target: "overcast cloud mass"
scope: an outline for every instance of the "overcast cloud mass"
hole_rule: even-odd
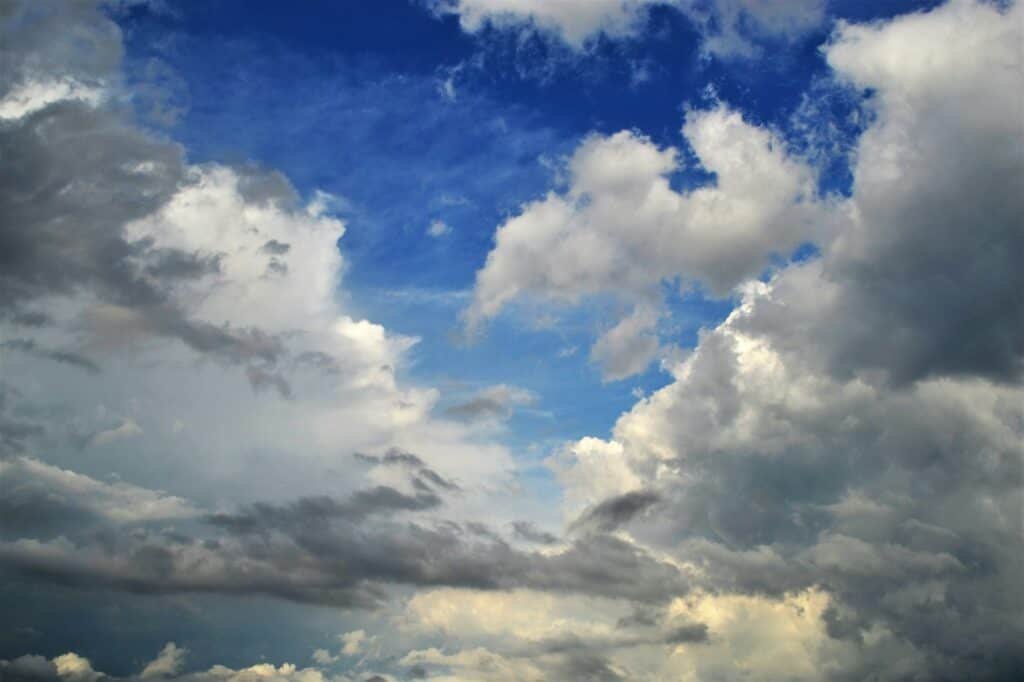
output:
[[[1024,100],[1024,7],[1016,1],[864,2],[801,0],[427,0],[191,3],[172,0],[0,0],[0,682],[527,680],[1006,682],[1024,679]]]

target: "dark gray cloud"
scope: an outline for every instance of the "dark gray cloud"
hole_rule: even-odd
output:
[[[221,254],[188,253],[175,249],[153,248],[148,240],[141,240],[135,244],[145,248],[144,256],[146,260],[143,270],[144,275],[157,280],[166,281],[172,281],[176,279],[193,279],[220,272]]]
[[[51,661],[42,656],[34,655],[25,655],[10,661],[0,661],[0,680],[7,682],[55,682],[60,679],[56,665]]]
[[[515,537],[533,543],[548,545],[556,543],[558,539],[554,534],[543,531],[535,526],[532,522],[524,521],[517,521],[512,523],[512,527]]]
[[[619,496],[607,499],[587,510],[571,524],[571,530],[595,530],[603,532],[609,532],[631,521],[637,516],[648,511],[660,501],[660,497],[656,492],[649,490],[638,490],[629,492]]]
[[[258,391],[269,388],[275,389],[282,398],[288,398],[292,397],[292,389],[289,383],[279,374],[261,367],[251,366],[246,369],[246,376],[253,389]]]
[[[134,525],[194,517],[198,513],[184,500],[155,491],[117,481],[104,482],[26,457],[0,458],[0,537],[11,540],[26,538],[48,540],[63,536],[75,538],[84,537],[90,542],[99,541],[125,524]]]
[[[397,516],[436,510],[444,503],[441,495],[458,492],[450,483],[424,485],[424,472],[430,471],[416,455],[395,450],[379,457],[361,456],[371,463],[403,467],[414,492],[381,486],[359,490],[346,498],[313,497],[282,505],[263,503],[248,505],[233,513],[208,514],[202,527],[168,533],[153,526],[152,520],[190,514],[183,501],[129,485],[108,485],[30,460],[12,461],[0,473],[4,534],[9,540],[0,544],[0,571],[34,580],[80,588],[107,588],[142,594],[209,592],[232,594],[259,593],[293,601],[351,607],[370,607],[384,598],[386,585],[454,586],[493,590],[519,587],[660,602],[687,590],[679,571],[619,539],[597,535],[582,538],[555,555],[518,551],[484,524],[402,520]]]
[[[703,568],[699,583],[710,590],[778,596],[812,587],[825,588],[835,601],[827,622],[830,635],[857,643],[879,625],[922,653],[929,679],[959,679],[986,659],[987,679],[1013,679],[1007,671],[1024,664],[1014,642],[1023,633],[1013,619],[1024,603],[1010,586],[1019,582],[1023,563],[1021,507],[1024,485],[1020,390],[982,381],[932,381],[895,391],[885,386],[845,385],[807,368],[815,361],[809,354],[782,355],[771,385],[791,385],[792,401],[762,389],[761,367],[750,354],[750,340],[738,345],[727,328],[706,336],[684,380],[661,396],[643,424],[659,430],[681,457],[659,476],[659,506],[641,522],[628,526],[633,535]],[[748,336],[753,329],[740,320],[737,326]]]
[[[219,273],[221,255],[155,247],[151,240],[130,241],[122,234],[125,223],[151,215],[187,182],[182,147],[139,130],[128,111],[71,98],[44,104],[24,115],[0,121],[0,154],[6,161],[0,169],[0,318],[28,327],[43,327],[53,322],[45,312],[33,307],[48,296],[91,293],[100,303],[84,312],[83,321],[92,345],[126,344],[144,335],[178,339],[196,352],[224,362],[253,366],[254,387],[272,386],[285,394],[283,380],[269,371],[283,353],[281,342],[257,329],[241,329],[194,320],[170,299],[169,290],[175,283]],[[91,86],[109,86],[117,80],[122,51],[120,30],[93,1],[6,3],[2,21],[4,76],[0,81],[0,95],[24,85],[70,79]],[[294,205],[295,192],[279,174],[246,167],[238,170],[240,192],[256,200]],[[48,352],[52,359],[65,362],[84,360],[77,349]],[[21,350],[28,351],[34,339],[18,340]]]
[[[553,668],[552,672],[558,675],[558,679],[571,680],[591,680],[597,682],[616,682],[627,678],[613,666],[605,653],[590,650],[575,652],[562,658]]]
[[[680,626],[673,628],[666,638],[664,642],[671,644],[702,643],[708,641],[708,626],[702,623],[695,623]]]
[[[23,401],[22,394],[17,388],[0,381],[0,458],[23,452],[26,441],[31,438],[42,435],[45,430],[44,425],[25,412],[22,405]]]
[[[268,254],[276,256],[286,254],[290,249],[290,245],[276,240],[269,240],[261,247],[261,251]]]
[[[412,474],[410,483],[420,491],[429,491],[433,489],[450,492],[461,490],[456,483],[445,478],[432,469],[420,458],[414,454],[393,448],[380,456],[355,453],[353,458],[363,463],[391,467],[399,467],[407,469]]]
[[[5,1],[0,6],[0,33],[5,37],[0,43],[0,63],[4,64],[0,79],[0,94],[37,79],[73,79],[84,84],[93,84],[110,78],[120,65],[123,53],[120,28],[103,14],[98,2],[87,0],[42,0],[31,2]]]
[[[118,115],[77,102],[57,102],[24,117],[0,125],[0,151],[7,160],[0,172],[0,302],[6,307],[18,306],[44,295],[70,293],[75,287],[91,287],[115,303],[149,305],[162,302],[164,298],[152,282],[139,276],[131,261],[145,246],[127,242],[119,231],[126,222],[148,215],[170,197],[182,179],[182,153],[179,146],[156,140],[128,126]]]
[[[13,350],[75,367],[90,372],[97,372],[101,369],[93,360],[76,352],[53,349],[42,347],[33,339],[18,338],[0,342],[0,349]]]
[[[69,533],[71,540],[45,544],[17,541],[0,544],[0,568],[22,576],[76,587],[104,587],[139,593],[210,592],[233,594],[260,593],[295,601],[350,607],[372,606],[384,596],[384,585],[455,586],[489,590],[519,587],[660,602],[687,591],[686,582],[677,570],[624,541],[604,535],[579,539],[559,554],[545,555],[516,550],[484,527],[471,527],[448,522],[431,525],[394,520],[393,514],[435,508],[441,500],[423,491],[411,496],[385,486],[359,491],[348,499],[308,498],[289,505],[255,504],[232,514],[213,514],[206,523],[225,532],[201,542],[170,541],[166,535],[140,529],[132,534]]]
[[[441,499],[434,494],[419,492],[412,497],[386,485],[358,491],[345,501],[339,501],[328,497],[304,498],[288,506],[277,506],[266,504],[255,504],[235,514],[216,514],[209,517],[208,522],[238,535],[262,534],[277,531],[298,533],[308,528],[322,529],[337,520],[355,522],[375,514],[387,514],[403,511],[420,511],[437,507],[442,504]]]
[[[128,221],[146,216],[167,201],[183,180],[182,152],[179,146],[154,139],[132,128],[118,113],[68,101],[52,104],[27,116],[0,125],[0,152],[8,161],[0,171],[0,305],[13,320],[33,315],[30,305],[41,297],[90,290],[108,304],[85,311],[86,327],[99,343],[105,339],[125,343],[134,337],[155,335],[177,339],[196,351],[232,363],[275,363],[283,352],[280,341],[256,329],[236,329],[191,319],[168,299],[167,287],[175,280],[205,276],[218,271],[218,256],[153,248],[149,241],[128,242],[120,229]],[[45,324],[46,318],[36,313],[37,323]],[[71,361],[73,351],[67,351],[64,360]]]
[[[878,87],[871,103],[876,117],[858,143],[853,194],[835,240],[824,247],[820,258],[783,269],[764,288],[753,287],[728,322],[704,335],[674,384],[636,407],[616,428],[635,470],[663,498],[657,510],[628,528],[644,545],[654,545],[700,568],[694,582],[716,593],[748,593],[776,598],[812,587],[825,591],[832,600],[823,624],[831,637],[860,648],[863,657],[823,677],[839,680],[884,679],[912,658],[914,680],[1017,679],[1023,669],[1020,583],[1024,570],[1024,401],[1020,381],[1024,351],[1024,281],[1014,255],[1024,251],[1022,132],[1006,90],[1020,72],[1007,66],[1009,45],[1020,43],[1020,7],[1005,17],[989,4],[955,3],[891,29],[884,24],[836,36],[828,57],[862,86]],[[969,19],[995,52],[940,74],[917,47]],[[893,38],[913,38],[909,61],[893,60]],[[868,643],[882,631],[889,649]]]

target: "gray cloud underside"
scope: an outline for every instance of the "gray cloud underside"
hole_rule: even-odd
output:
[[[433,510],[442,504],[442,495],[458,493],[446,480],[431,484],[419,466],[409,473],[414,495],[384,485],[359,491],[346,499],[306,498],[287,505],[254,504],[232,513],[206,515],[204,525],[223,532],[189,536],[136,525],[130,533],[107,523],[69,496],[57,497],[44,485],[35,485],[28,471],[19,479],[4,475],[5,485],[12,486],[4,501],[6,536],[18,538],[53,536],[58,528],[62,535],[51,541],[16,539],[0,544],[0,569],[25,577],[80,587],[102,587],[153,594],[182,592],[261,593],[295,601],[367,608],[386,598],[385,585],[456,586],[490,590],[521,587],[659,602],[686,591],[686,581],[677,570],[618,538],[596,534],[575,541],[559,553],[542,554],[518,550],[482,524],[439,521],[430,524],[395,519],[395,514]],[[393,452],[390,459],[403,466],[420,461],[414,454]]]

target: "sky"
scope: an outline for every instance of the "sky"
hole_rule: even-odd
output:
[[[1024,679],[1024,57],[1024,7],[1010,0],[804,0],[0,0],[0,682],[328,682],[594,680],[916,682]]]

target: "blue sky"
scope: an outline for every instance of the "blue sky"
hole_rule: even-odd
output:
[[[218,2],[175,4],[170,12],[135,11],[120,21],[126,32],[129,73],[147,74],[154,60],[176,76],[183,115],[163,132],[184,143],[193,162],[230,160],[281,170],[304,197],[322,189],[341,199],[337,211],[345,217],[346,293],[355,308],[395,330],[422,338],[410,370],[416,377],[470,387],[505,382],[536,391],[548,416],[519,415],[512,431],[518,448],[542,438],[562,440],[608,431],[616,416],[635,402],[634,388],[647,393],[667,381],[656,367],[629,381],[604,384],[585,352],[595,331],[611,323],[600,304],[552,332],[537,332],[522,318],[501,319],[476,343],[453,345],[466,295],[492,244],[494,228],[524,203],[542,197],[557,179],[561,164],[585,135],[635,129],[661,145],[686,146],[680,132],[685,108],[707,106],[710,87],[718,99],[738,107],[750,120],[791,132],[794,146],[803,142],[791,121],[809,89],[827,73],[819,47],[828,34],[823,26],[792,44],[765,41],[770,53],[762,60],[708,58],[701,54],[699,34],[681,13],[655,7],[646,39],[621,42],[602,38],[584,54],[542,35],[497,31],[485,37],[465,35],[454,16],[437,17],[418,3],[390,0],[365,7],[333,2],[316,3],[299,13],[276,2]],[[669,337],[679,346],[693,347],[699,328],[722,320],[732,303],[690,294],[672,303],[678,312]],[[817,86],[829,109],[813,113],[836,122],[849,145],[859,129],[845,120],[858,106],[859,94],[826,84]],[[915,3],[837,3],[833,11],[859,19],[885,16]],[[821,191],[847,191],[849,182],[846,158],[828,157]],[[691,154],[672,182],[681,189],[714,181]],[[452,229],[441,240],[428,235],[427,228],[439,219]],[[450,78],[455,98],[444,94]]]
[[[1023,667],[1019,598],[1024,405],[1024,308],[1020,301],[1024,165],[1022,15],[1020,2],[953,0],[13,0],[0,6],[0,258],[0,614],[0,682],[132,680],[330,682],[529,680],[875,680],[1014,679]]]

